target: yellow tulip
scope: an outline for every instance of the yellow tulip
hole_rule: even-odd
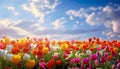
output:
[[[82,43],[79,47],[80,51],[81,50],[83,49],[83,45]]]
[[[42,42],[42,46],[45,46],[46,45],[46,41],[44,39]]]
[[[13,55],[12,59],[12,63],[16,64],[20,63],[21,59],[21,55]]]
[[[68,44],[65,43],[61,45],[61,49],[64,50],[66,50],[68,48]]]
[[[35,60],[30,60],[30,59],[26,61],[26,66],[29,68],[33,68],[35,65]]]

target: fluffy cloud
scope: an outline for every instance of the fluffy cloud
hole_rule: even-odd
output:
[[[86,22],[91,25],[101,24],[100,23],[100,18],[95,16],[97,15],[93,12],[91,14],[86,17]]]
[[[15,26],[15,25],[20,23],[22,21],[14,21],[8,20],[4,19],[6,20],[0,20],[0,32],[1,30],[0,37],[1,37],[5,35],[9,36],[14,38],[23,37],[29,34],[29,32],[27,32],[27,31]]]
[[[111,29],[110,31],[106,32],[106,34],[109,33],[109,35],[107,35],[109,39],[113,38],[114,39],[115,38],[116,39],[120,38],[119,35],[120,37],[120,22],[119,17],[120,19],[120,12],[119,14],[120,10],[119,7],[114,8],[109,6],[105,6],[107,7],[104,7],[102,11],[104,12],[102,12],[104,16],[105,13],[107,15],[102,17],[106,20],[103,21],[106,23],[104,23],[107,28],[108,26],[110,30]]]
[[[120,13],[120,8],[118,7],[113,7],[106,5],[108,6],[103,7],[99,6],[101,7],[91,7],[90,6],[89,11],[85,9],[81,8],[81,9],[77,11],[75,10],[68,10],[66,13],[67,15],[81,18],[85,18],[86,23],[93,26],[99,25],[103,25],[108,29],[104,31],[103,30],[103,34],[107,36],[109,39],[120,38],[120,33],[119,35],[120,31],[120,22],[119,17],[120,19],[120,15],[119,11]]]
[[[32,0],[27,4],[23,4],[22,7],[25,11],[31,12],[35,17],[39,18],[39,22],[43,23],[44,21],[44,17],[48,14],[53,12],[53,10],[54,12],[56,7],[59,3],[58,0],[54,0],[54,1],[52,4],[50,0]]]
[[[71,19],[71,16],[83,18],[81,17],[87,17],[86,11],[82,8],[78,10],[70,10],[66,11],[66,14],[70,16]]]
[[[47,29],[46,27],[39,26],[41,25],[38,23],[36,23],[32,25],[29,27],[33,27],[35,30],[33,32],[39,31],[43,31]]]
[[[53,27],[54,25],[54,29],[56,29],[56,30],[64,26],[64,24],[66,21],[67,20],[63,17],[59,19],[58,19],[53,22],[52,23]]]

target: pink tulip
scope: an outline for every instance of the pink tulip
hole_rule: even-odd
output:
[[[93,65],[91,64],[89,65],[90,69],[93,69]]]
[[[99,61],[97,60],[94,61],[96,66],[100,65],[99,64]]]
[[[67,53],[63,53],[63,57],[66,58],[68,57],[68,54]]]
[[[106,58],[108,56],[108,52],[105,52],[104,55]]]
[[[80,69],[85,69],[84,66],[84,64],[81,64]]]
[[[40,62],[39,65],[40,68],[44,68],[45,69],[45,62]]]
[[[117,65],[117,68],[120,68],[120,61]]]

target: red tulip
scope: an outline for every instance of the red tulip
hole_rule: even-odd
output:
[[[109,61],[112,60],[112,56],[110,55],[108,56],[107,57],[107,58]]]
[[[62,61],[61,60],[57,60],[56,63],[57,65],[61,65],[62,63]]]
[[[12,52],[13,54],[21,52],[19,51],[21,50],[17,47],[14,47],[12,50]]]
[[[51,60],[46,64],[47,68],[53,68],[54,64],[55,64],[55,60],[53,59]]]

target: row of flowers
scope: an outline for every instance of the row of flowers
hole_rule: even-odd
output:
[[[114,40],[110,41],[106,40],[102,40],[99,38],[93,37],[95,38],[89,38],[89,39],[85,41],[75,40],[63,40],[59,41],[55,40],[51,40],[51,41],[46,38],[45,39],[29,38],[31,37],[16,39],[18,40],[13,40],[5,36],[1,39],[0,40],[0,69],[99,69],[120,69],[120,41],[118,40]]]

